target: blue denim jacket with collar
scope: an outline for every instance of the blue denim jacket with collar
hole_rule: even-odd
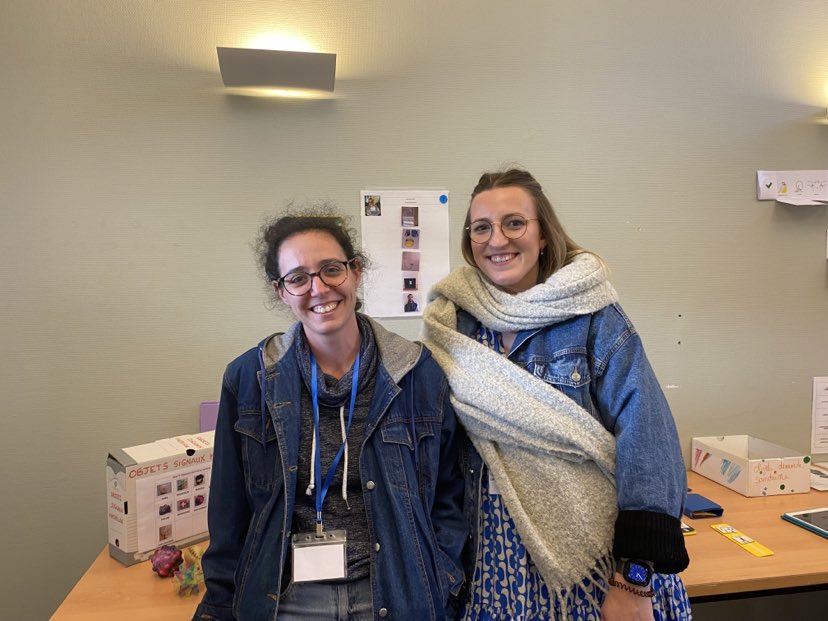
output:
[[[464,578],[460,557],[468,530],[462,512],[464,480],[459,468],[457,427],[446,378],[426,348],[387,331],[372,321],[380,359],[359,460],[369,531],[372,540],[370,577],[375,619],[451,619]],[[296,490],[302,382],[295,343],[299,323],[286,333],[269,338],[264,349],[266,417],[264,438],[262,432],[259,349],[251,349],[228,365],[224,376],[216,434],[208,513],[210,544],[202,560],[207,591],[193,618],[199,620],[271,621],[277,616],[279,594],[287,588],[281,581],[291,539],[291,521]]]
[[[689,562],[680,530],[680,518],[686,493],[686,472],[678,436],[669,406],[644,351],[640,337],[619,305],[614,303],[592,314],[583,315],[543,328],[518,332],[508,355],[509,359],[537,377],[556,387],[600,421],[617,438],[616,475],[619,518],[616,524],[614,551],[616,557],[638,558],[653,561],[657,572],[673,573],[683,570]],[[468,566],[472,566],[477,549],[477,531],[482,460],[470,443],[466,443],[461,456],[466,477],[465,511],[469,519],[471,540],[466,552]],[[466,311],[458,309],[458,330],[474,339],[480,324]]]

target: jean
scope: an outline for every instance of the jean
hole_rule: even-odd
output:
[[[300,583],[292,583],[280,600],[277,616],[278,621],[372,621],[374,617],[373,611],[370,578],[366,578],[353,582],[345,583],[306,582]]]

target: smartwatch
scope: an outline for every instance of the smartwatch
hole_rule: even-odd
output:
[[[653,572],[649,562],[633,559],[621,559],[621,569],[620,573],[627,582],[643,587],[648,587],[651,581]]]

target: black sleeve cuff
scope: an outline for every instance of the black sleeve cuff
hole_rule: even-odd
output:
[[[666,514],[654,512],[622,510],[616,519],[613,552],[614,558],[630,558],[652,561],[655,572],[672,574],[682,572],[689,564],[689,558],[687,553],[679,519]]]

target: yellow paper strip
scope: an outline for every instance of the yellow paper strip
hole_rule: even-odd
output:
[[[722,523],[710,525],[712,528],[755,556],[759,557],[772,556],[774,552],[731,526],[727,524]]]

